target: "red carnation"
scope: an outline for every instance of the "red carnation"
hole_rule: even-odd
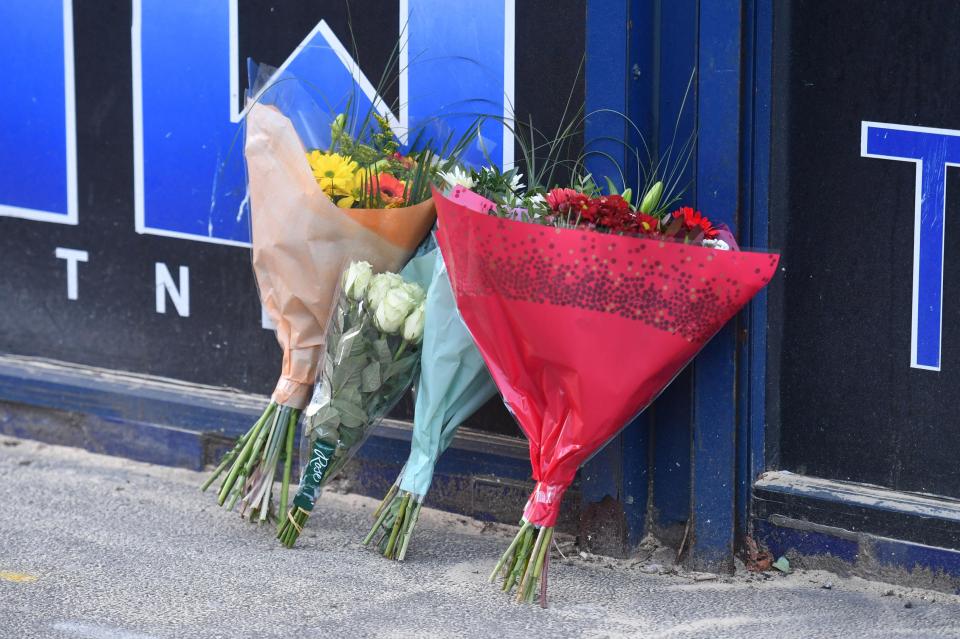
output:
[[[659,232],[659,220],[656,216],[647,215],[643,213],[639,213],[637,223],[639,233],[648,234],[653,234]]]
[[[633,233],[638,231],[637,219],[630,207],[629,203],[619,195],[609,195],[590,199],[582,215],[581,219],[597,227],[616,233]]]

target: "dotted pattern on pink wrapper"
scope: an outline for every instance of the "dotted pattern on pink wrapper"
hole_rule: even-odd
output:
[[[670,242],[609,235],[588,231],[552,229],[529,224],[518,225],[501,219],[485,218],[482,223],[468,224],[473,250],[463,262],[465,292],[474,295],[496,294],[508,299],[579,308],[618,315],[679,336],[691,342],[705,341],[768,281],[778,261],[776,254],[728,252]]]
[[[461,185],[456,185],[450,195],[450,199],[455,202],[472,210],[487,213],[496,208],[495,203],[485,198]]]

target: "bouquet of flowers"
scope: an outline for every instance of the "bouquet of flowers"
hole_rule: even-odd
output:
[[[290,510],[279,528],[278,537],[285,546],[292,547],[311,513],[321,490],[354,455],[374,427],[389,411],[409,388],[418,371],[425,318],[425,291],[421,285],[393,273],[374,274],[368,262],[355,262],[343,273],[342,286],[324,341],[325,353],[311,401],[305,412],[306,418],[301,455],[302,471],[300,485]]]
[[[519,201],[504,207],[461,189],[448,197],[435,189],[439,222],[437,240],[447,266],[457,305],[506,403],[529,440],[530,459],[536,485],[525,508],[519,532],[497,564],[490,578],[503,574],[505,592],[517,585],[517,600],[533,601],[538,590],[545,606],[550,543],[563,496],[578,468],[646,407],[693,358],[703,345],[771,279],[779,259],[776,254],[738,251],[728,231],[714,227],[701,213],[689,208],[661,212],[662,183],[651,184],[637,206],[628,193],[602,193],[588,176],[571,188],[528,191]]]
[[[458,426],[496,393],[496,388],[475,345],[457,311],[447,272],[440,252],[436,249],[422,259],[412,261],[408,268],[422,268],[421,280],[429,282],[425,301],[426,319],[424,327],[420,373],[417,389],[410,455],[398,478],[374,514],[375,522],[364,542],[366,546],[379,534],[377,545],[384,556],[401,561],[405,558],[423,501],[431,485],[437,459],[450,444]]]
[[[252,221],[253,264],[263,306],[275,326],[277,338],[283,350],[281,374],[270,401],[260,418],[226,455],[203,486],[204,491],[226,471],[218,496],[218,503],[232,509],[238,501],[251,518],[262,522],[270,516],[273,485],[280,462],[283,467],[279,510],[284,513],[291,470],[294,433],[301,412],[310,397],[325,344],[327,325],[336,302],[336,290],[343,265],[351,260],[364,259],[374,272],[400,270],[436,220],[429,187],[439,172],[453,166],[469,135],[452,148],[448,139],[438,152],[449,159],[440,161],[429,144],[417,139],[411,148],[422,149],[403,155],[386,121],[374,113],[357,123],[340,114],[331,120],[328,137],[317,137],[316,107],[294,92],[298,85],[287,81],[271,87],[247,114],[245,150]]]

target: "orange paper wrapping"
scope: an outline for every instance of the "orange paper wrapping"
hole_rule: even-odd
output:
[[[306,158],[306,152],[290,120],[273,107],[258,104],[251,109],[246,120],[245,156],[247,161],[252,222],[253,263],[262,303],[276,327],[277,338],[283,350],[282,373],[271,398],[278,403],[300,409],[307,405],[323,348],[323,343],[341,273],[351,260],[365,260],[371,263],[375,272],[399,270],[432,226],[436,215],[432,199],[414,206],[395,209],[341,209],[335,206],[315,181]]]

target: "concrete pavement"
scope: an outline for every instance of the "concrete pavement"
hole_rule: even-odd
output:
[[[20,440],[0,439],[0,638],[141,639],[184,637],[596,637],[705,638],[960,637],[960,597],[837,577],[823,572],[800,572],[785,576],[657,574],[648,561],[620,562],[589,557],[555,561],[551,566],[550,609],[515,604],[486,581],[487,574],[510,539],[507,529],[427,510],[405,564],[389,562],[358,544],[369,526],[373,500],[351,495],[325,494],[298,548],[287,551],[272,539],[272,527],[258,528],[216,507],[213,494],[200,494],[201,474]]]

